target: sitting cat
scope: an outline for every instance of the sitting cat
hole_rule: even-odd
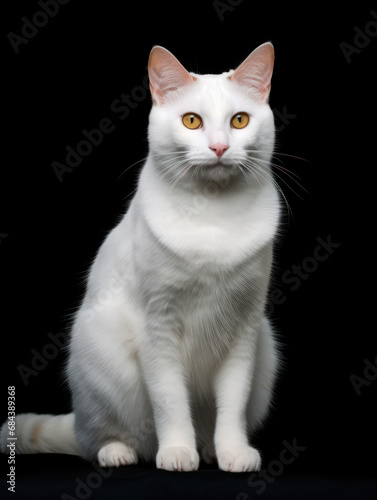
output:
[[[222,470],[235,472],[258,470],[261,464],[260,453],[248,443],[249,437],[267,415],[278,366],[278,350],[269,321],[264,313],[271,269],[273,245],[279,221],[280,201],[269,166],[274,146],[274,118],[268,103],[274,58],[273,45],[265,43],[253,51],[237,69],[218,75],[189,73],[169,51],[159,46],[153,47],[149,60],[149,79],[153,103],[149,120],[149,154],[140,174],[137,190],[126,214],[102,244],[88,276],[86,294],[74,320],[70,342],[67,378],[72,393],[73,413],[58,416],[29,414],[16,416],[17,453],[67,453],[98,460],[103,467],[136,464],[139,458],[144,461],[156,460],[157,468],[190,471],[199,467],[199,452],[206,462],[216,461]],[[109,292],[105,307],[95,308],[99,294]],[[1,430],[1,450],[6,453],[7,423]]]

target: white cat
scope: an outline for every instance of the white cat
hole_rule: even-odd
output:
[[[233,472],[259,470],[261,461],[259,452],[249,444],[248,437],[267,415],[278,365],[278,353],[272,331],[264,312],[271,268],[273,243],[279,221],[280,201],[269,167],[274,145],[274,118],[268,102],[274,57],[273,45],[265,43],[252,52],[237,69],[218,75],[190,74],[168,50],[158,46],[152,49],[149,61],[149,78],[153,103],[149,123],[149,155],[141,172],[136,193],[124,218],[106,238],[90,270],[85,297],[73,324],[67,373],[73,400],[73,413],[58,416],[29,414],[16,416],[17,453],[67,453],[98,460],[101,466],[135,465],[139,458],[146,461],[155,460],[158,469],[195,471],[199,464],[199,451],[206,462],[217,461],[220,469]],[[1,430],[1,449],[6,452],[7,423]]]

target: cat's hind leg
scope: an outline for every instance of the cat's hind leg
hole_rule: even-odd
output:
[[[279,369],[281,358],[279,351],[279,346],[274,336],[272,328],[268,319],[264,317],[258,336],[258,340],[256,349],[254,373],[251,392],[248,402],[246,414],[247,415],[248,431],[250,435],[263,423],[270,410],[274,387]]]
[[[138,360],[136,345],[137,327],[131,313],[127,308],[127,302],[118,304],[115,299],[95,315],[91,322],[83,309],[78,314],[72,332],[69,361],[67,371],[75,417],[74,433],[83,457],[90,460],[98,459],[102,466],[116,466],[137,463],[137,459],[148,461],[155,458],[157,451],[157,441],[152,410]],[[119,306],[123,312],[127,309],[127,315],[119,315]]]

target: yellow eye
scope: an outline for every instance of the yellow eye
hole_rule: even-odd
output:
[[[199,115],[198,115],[194,113],[187,113],[182,116],[182,121],[185,126],[190,129],[195,129],[199,128],[202,124],[202,120]]]
[[[249,115],[245,112],[241,112],[234,115],[231,120],[231,126],[235,128],[240,129],[246,127],[249,121]]]

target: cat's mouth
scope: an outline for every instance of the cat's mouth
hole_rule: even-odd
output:
[[[222,159],[210,160],[202,163],[199,170],[203,178],[207,180],[212,180],[224,182],[224,179],[228,179],[238,174],[240,170],[234,162],[229,159],[224,159],[220,158]]]
[[[217,159],[206,160],[208,161],[203,162],[203,166],[210,168],[219,167],[227,167],[233,164],[228,160],[230,159],[219,158],[215,158]]]

